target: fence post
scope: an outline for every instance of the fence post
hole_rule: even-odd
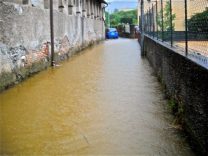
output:
[[[185,54],[187,57],[188,53],[188,23],[187,10],[187,0],[185,0]]]
[[[163,0],[161,0],[161,14],[162,18],[161,16],[162,20],[162,41],[164,41],[164,25],[163,12]]]
[[[170,20],[171,34],[171,48],[173,45],[173,25],[172,12],[172,0],[170,0]]]
[[[151,37],[152,28],[152,24],[151,11],[150,6],[149,9],[149,34]]]
[[[141,18],[141,22],[142,20],[143,19],[143,25],[145,25],[146,16],[143,14],[144,17],[142,19],[142,15]],[[146,31],[143,27],[144,34]],[[142,28],[142,21],[141,23],[141,28]],[[141,29],[141,30],[142,30],[142,29]]]
[[[144,56],[145,56],[144,45],[144,1],[143,0],[139,1],[141,2],[141,55]]]
[[[143,31],[144,29],[144,33],[146,33],[147,28],[145,27],[146,23],[146,14],[143,14],[144,18],[143,16],[143,22],[144,26]]]
[[[145,28],[147,35],[149,30],[148,17],[148,10],[145,14],[145,27],[144,30]]]
[[[158,22],[157,24],[158,16],[158,4],[157,0],[156,1],[156,23],[157,35],[157,41],[158,39]]]
[[[155,18],[154,13],[154,5],[152,3],[152,13],[153,25],[153,39],[155,36],[155,19],[154,16]]]
[[[145,13],[144,18],[145,16],[144,21],[144,33],[148,33],[148,25],[147,21],[148,17],[147,15],[149,14]]]
[[[147,11],[147,15],[148,19],[147,17],[148,30],[148,35],[150,31],[150,27],[149,14],[149,10]]]

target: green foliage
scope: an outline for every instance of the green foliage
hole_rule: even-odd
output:
[[[115,26],[119,25],[123,23],[136,24],[137,24],[137,10],[135,9],[136,10],[124,11],[115,11],[112,15],[111,13],[110,18],[111,26]],[[106,20],[107,18],[109,16],[106,16]]]
[[[184,122],[184,106],[183,104],[179,99],[175,100],[171,98],[170,100],[169,98],[168,105],[169,107],[171,111],[172,111],[176,118],[175,119],[174,123],[177,124],[182,124],[183,126]]]
[[[191,17],[188,21],[188,30],[192,32],[201,32],[208,33],[208,9],[200,13],[198,13]]]
[[[172,29],[171,26],[171,21],[170,8],[171,10],[170,6],[170,2],[166,2],[166,4],[163,10],[163,30],[166,31],[171,31],[171,29],[173,30],[175,29],[175,25],[173,21],[175,20],[176,16],[176,14],[172,14]],[[162,10],[158,13],[157,18],[157,23],[161,31],[162,29]]]
[[[120,22],[123,23],[128,23],[132,24],[133,23],[133,19],[131,18],[121,18]]]
[[[178,106],[176,102],[174,101],[176,100],[170,99],[168,102],[168,104],[169,108],[174,112],[172,113],[176,113],[178,108]]]

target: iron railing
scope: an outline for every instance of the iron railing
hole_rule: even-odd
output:
[[[207,62],[208,58],[208,1],[206,0],[148,0],[144,0],[144,33],[154,38],[170,45],[170,46],[179,48],[183,51],[186,56],[190,56],[197,57]]]

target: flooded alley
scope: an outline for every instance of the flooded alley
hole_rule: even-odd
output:
[[[161,88],[148,62],[140,57],[140,48],[137,40],[121,39],[116,40],[109,40],[87,49],[62,64],[58,67],[44,71],[32,77],[20,84],[0,94],[0,154],[5,155],[92,155],[143,155],[148,156],[152,155],[171,156],[190,156],[194,155],[191,150],[185,139],[177,130],[173,128],[173,117],[167,109],[167,102],[164,98]]]

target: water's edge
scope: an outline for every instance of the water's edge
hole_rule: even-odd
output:
[[[30,66],[23,67],[14,69],[12,72],[2,72],[0,75],[0,94],[4,91],[9,89],[20,83],[24,81],[30,77],[40,72],[49,68],[51,63],[50,58],[46,60],[44,59],[37,62],[33,62]],[[94,46],[105,40],[98,40],[96,41],[92,41],[87,44],[85,44],[81,46],[77,46],[72,48],[66,53],[60,55],[58,54],[60,53],[56,52],[54,58],[56,66],[57,64],[66,60],[81,52],[87,48]]]

